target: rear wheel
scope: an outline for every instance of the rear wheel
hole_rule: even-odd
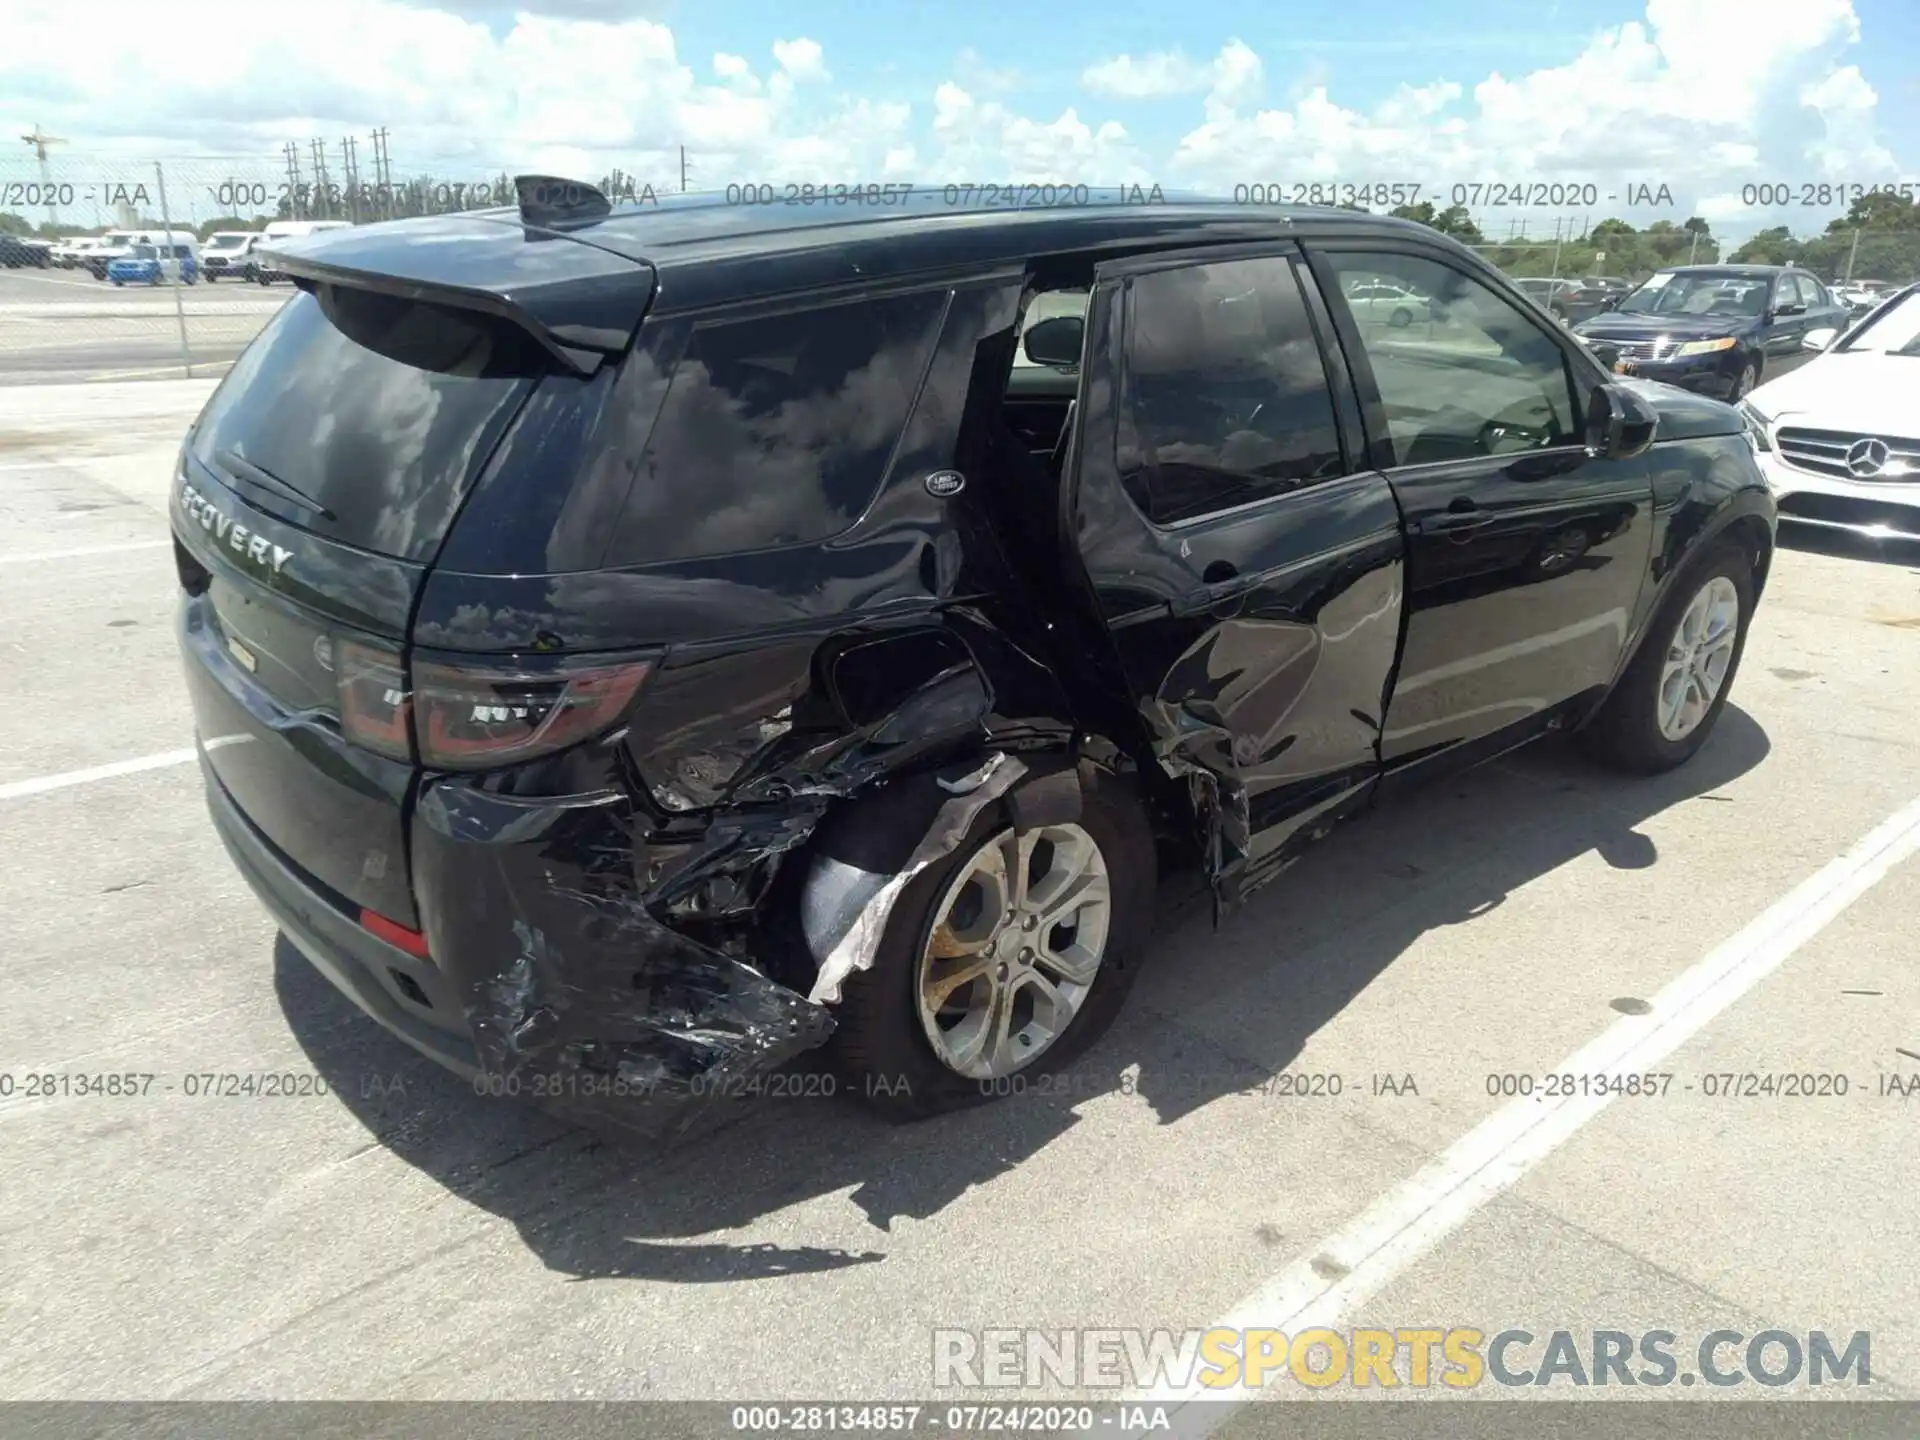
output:
[[[1741,659],[1754,600],[1752,571],[1747,554],[1738,544],[1722,543],[1679,579],[1618,685],[1580,737],[1585,748],[1604,763],[1635,773],[1659,773],[1684,763],[1705,744],[1725,705]]]
[[[1072,823],[1039,825],[1020,835],[997,805],[981,815],[955,852],[925,869],[900,893],[870,969],[847,978],[831,1045],[836,1063],[852,1087],[877,1109],[897,1119],[926,1117],[1025,1089],[1032,1078],[1072,1061],[1112,1023],[1136,975],[1141,942],[1151,922],[1156,867],[1151,836],[1136,798],[1109,778],[1084,778],[1081,816]]]

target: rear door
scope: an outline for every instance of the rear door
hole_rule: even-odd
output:
[[[1465,763],[1521,742],[1604,689],[1615,672],[1649,559],[1652,455],[1612,462],[1590,456],[1584,441],[1585,394],[1566,331],[1538,320],[1448,254],[1411,243],[1354,242],[1311,247],[1329,297],[1357,278],[1398,279],[1434,298],[1430,309],[1414,327],[1388,328],[1342,306],[1336,314],[1355,371],[1373,455],[1398,501],[1408,531],[1406,635],[1383,736],[1382,758],[1388,774],[1435,771],[1434,761]]]
[[[210,400],[184,446],[170,504],[182,590],[180,625],[198,732],[208,767],[249,822],[288,859],[343,900],[413,926],[403,813],[413,776],[403,698],[405,638],[415,595],[468,489],[544,372],[544,360],[522,333],[473,314],[336,289],[327,301],[300,292],[277,313]]]
[[[1402,617],[1402,538],[1391,488],[1359,455],[1356,411],[1340,364],[1329,365],[1327,315],[1292,247],[1158,255],[1102,267],[1090,311],[1083,421],[1075,444],[1073,521],[1079,549],[1139,713],[1165,770],[1190,782],[1210,823],[1215,893],[1232,903],[1365,799],[1377,773],[1382,710]]]

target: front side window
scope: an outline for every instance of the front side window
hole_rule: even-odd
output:
[[[637,564],[760,550],[820,541],[849,527],[874,499],[906,421],[948,296],[943,289],[742,320],[703,323],[693,330],[648,441],[609,555],[609,564]]]
[[[1156,523],[1170,524],[1244,504],[1345,473],[1329,380],[1292,261],[1279,258],[1255,258],[1153,272],[1129,281],[1126,294],[1125,394],[1120,458],[1123,481],[1136,504]]]
[[[1546,448],[1575,442],[1575,394],[1565,351],[1515,305],[1482,282],[1437,261],[1407,254],[1334,252],[1327,259],[1340,278],[1363,276],[1378,283],[1397,283],[1424,298],[1418,307],[1350,306],[1379,394],[1397,465],[1409,465]]]

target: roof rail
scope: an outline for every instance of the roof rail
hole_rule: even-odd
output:
[[[548,226],[592,222],[611,214],[611,202],[599,189],[584,182],[559,177],[533,174],[514,177],[519,212],[523,221],[529,224]]]

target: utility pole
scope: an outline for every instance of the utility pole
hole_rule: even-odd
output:
[[[1694,262],[1698,247],[1699,237],[1699,231],[1693,231],[1689,250],[1688,263],[1691,266]]]
[[[682,144],[679,148],[680,160],[680,189],[683,194],[687,192],[689,187],[689,166],[687,158],[686,147]]]
[[[26,143],[34,148],[38,159],[42,193],[48,216],[48,225],[58,228],[58,214],[48,162],[48,146],[69,143],[63,138],[45,134],[36,122],[32,133],[19,137]]]
[[[305,219],[302,213],[304,206],[297,144],[289,140],[283,149],[287,167],[289,219]]]
[[[1861,231],[1861,227],[1857,225],[1853,231],[1852,240],[1843,283],[1851,283]]]

